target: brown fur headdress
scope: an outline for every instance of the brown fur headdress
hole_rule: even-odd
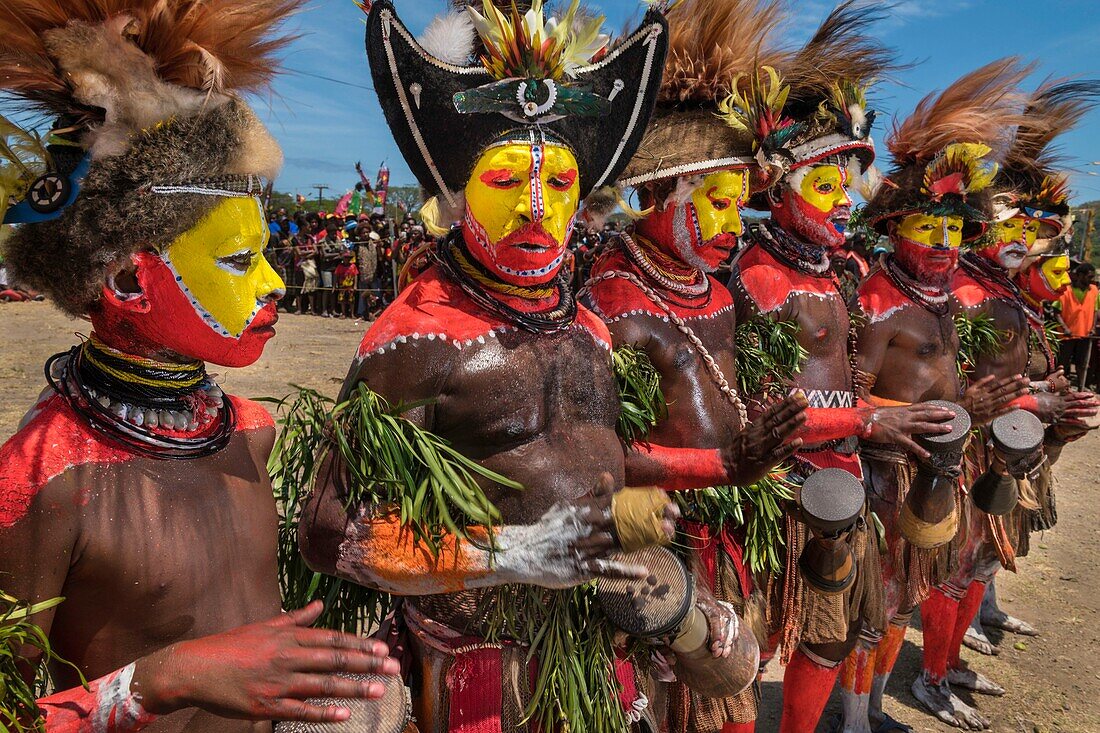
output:
[[[867,205],[867,218],[880,232],[885,233],[888,221],[916,213],[961,216],[966,223],[965,238],[972,239],[982,233],[989,218],[990,205],[988,191],[997,170],[996,161],[1003,157],[1016,128],[1027,121],[1024,112],[1025,100],[1018,87],[1032,69],[1013,57],[990,63],[962,77],[942,92],[930,94],[920,101],[911,115],[901,123],[896,122],[886,140],[895,168],[880,182]]]
[[[135,250],[165,247],[217,205],[221,195],[247,193],[258,179],[273,177],[282,163],[279,147],[238,94],[263,89],[278,66],[273,55],[290,39],[276,36],[274,30],[297,4],[294,0],[6,0],[0,7],[0,88],[21,98],[29,109],[58,120],[50,149],[58,178],[71,177],[80,194],[56,211],[27,220],[6,244],[6,258],[16,281],[47,292],[62,309],[76,316],[93,307],[106,275]]]
[[[1019,127],[994,184],[994,209],[998,222],[1010,218],[1023,209],[1043,223],[1042,239],[1056,236],[1063,230],[1069,210],[1068,177],[1065,172],[1066,162],[1060,157],[1054,144],[1058,137],[1076,126],[1084,116],[1100,102],[1100,80],[1059,80],[1046,81],[1029,98],[1023,124]]]
[[[753,163],[752,135],[729,124],[721,117],[720,102],[755,73],[758,66],[776,63],[781,54],[775,40],[776,30],[784,18],[784,0],[684,0],[668,11],[669,48],[657,109],[642,143],[620,181],[624,185],[633,186],[647,182],[735,167],[747,167]]]

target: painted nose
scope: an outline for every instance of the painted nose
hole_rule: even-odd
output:
[[[257,299],[264,304],[278,301],[286,295],[286,285],[275,270],[271,267],[266,258],[262,258],[257,273],[260,279],[259,287],[257,289]]]
[[[515,209],[517,214],[526,220],[533,223],[542,221],[545,217],[545,206],[541,191],[541,186],[539,181],[531,179],[523,188]]]

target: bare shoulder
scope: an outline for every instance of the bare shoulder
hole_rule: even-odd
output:
[[[772,258],[761,247],[753,245],[746,249],[739,258],[730,280],[729,288],[735,299],[746,296],[760,313],[770,313],[782,307],[794,289],[790,269]]]
[[[61,397],[53,396],[40,403],[36,412],[17,433],[0,448],[0,529],[11,527],[24,518],[36,500],[60,507],[79,505],[79,482],[69,479],[88,465],[109,465],[125,462],[133,457],[131,453],[96,433],[86,425]]]

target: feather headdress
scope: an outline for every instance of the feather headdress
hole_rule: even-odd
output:
[[[857,174],[869,169],[876,153],[870,135],[876,112],[867,108],[867,94],[871,85],[899,68],[895,53],[869,34],[872,25],[884,18],[884,12],[876,9],[866,0],[844,0],[825,19],[804,47],[774,55],[774,62],[760,65],[752,75],[738,80],[735,88],[721,106],[727,123],[751,136],[757,165],[773,171],[773,176],[835,157],[852,166]],[[768,198],[759,192],[752,197],[752,208],[769,209]]]
[[[900,123],[895,123],[885,143],[893,158],[894,168],[882,182],[868,203],[867,218],[876,229],[885,234],[888,221],[916,213],[961,216],[966,223],[965,237],[969,240],[981,234],[989,217],[988,191],[997,170],[997,160],[1003,157],[1014,130],[1026,121],[1024,114],[1024,97],[1019,91],[1019,85],[1033,67],[1022,65],[1018,58],[1006,58],[986,65],[962,77],[942,92],[930,94],[920,101],[910,116]]]
[[[745,168],[754,165],[752,132],[725,119],[723,102],[750,78],[754,77],[759,66],[777,63],[782,54],[776,39],[778,28],[784,19],[785,0],[684,0],[668,11],[670,51],[667,58],[657,110],[641,146],[619,182],[630,187],[653,181],[735,167]]]
[[[273,28],[298,5],[294,0],[6,0],[0,8],[0,36],[6,40],[0,51],[0,86],[26,100],[43,113],[64,118],[87,129],[94,138],[110,138],[111,144],[85,143],[89,147],[101,147],[106,154],[118,154],[127,134],[178,114],[194,114],[211,98],[264,88],[278,67],[273,55],[290,39],[272,37]]]
[[[1065,160],[1061,158],[1054,144],[1058,137],[1076,126],[1084,116],[1100,102],[1100,80],[1061,80],[1046,81],[1029,98],[1025,112],[1025,119],[1018,129],[1014,140],[1009,148],[995,184],[994,206],[997,220],[1001,221],[1013,217],[1022,210],[1042,223],[1041,238],[1056,237],[1064,228],[1070,194]]]
[[[238,95],[263,88],[278,68],[274,55],[289,39],[274,32],[297,4],[294,0],[6,0],[0,7],[0,87],[24,102],[26,109],[58,120],[46,149],[48,170],[26,189],[26,197],[6,215],[23,223],[5,246],[6,259],[16,281],[48,293],[60,307],[75,316],[84,313],[97,302],[105,278],[131,253],[143,247],[165,247],[198,222],[225,196],[249,195],[277,172],[283,158],[276,142]]]

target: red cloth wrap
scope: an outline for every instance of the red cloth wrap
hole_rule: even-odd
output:
[[[709,526],[685,519],[681,523],[690,549],[698,558],[705,572],[705,578],[709,589],[713,592],[717,580],[718,566],[718,550],[723,550],[731,560],[735,569],[743,598],[749,598],[753,589],[752,578],[744,562],[744,550],[740,539],[725,525],[716,535]]]
[[[502,669],[502,656],[499,648],[484,647],[456,654],[454,662],[446,673],[446,686],[450,693],[448,730],[454,733],[501,733]]]

